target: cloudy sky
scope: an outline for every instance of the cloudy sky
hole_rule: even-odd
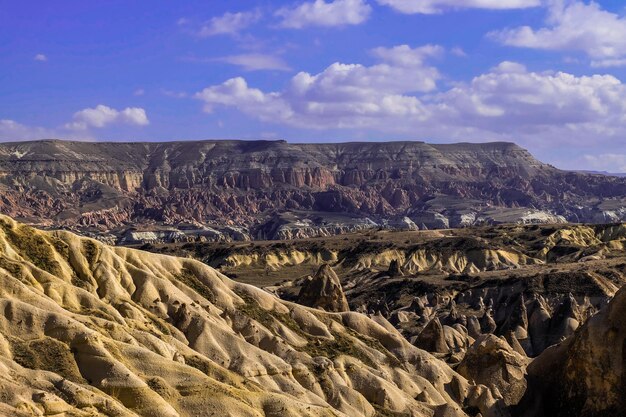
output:
[[[286,139],[293,142],[416,140],[435,142],[513,141],[531,150],[534,155],[561,168],[626,172],[626,3],[622,0],[587,1],[583,0],[195,0],[22,1],[0,0],[0,141],[52,138],[127,141],[230,138],[253,139]]]

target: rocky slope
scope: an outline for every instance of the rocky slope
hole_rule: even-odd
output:
[[[626,314],[626,289],[622,289],[605,309],[592,318],[570,338],[561,344],[548,349],[529,366],[527,379],[530,386],[523,400],[514,408],[514,415],[528,417],[561,417],[570,416],[593,417],[609,417],[626,415],[626,404],[624,394],[626,390],[626,326],[624,318]]]
[[[414,345],[440,355],[451,363],[460,363],[472,340],[488,334],[506,337],[511,347],[519,347],[520,353],[533,357],[573,334],[576,329],[609,301],[626,281],[626,227],[621,224],[603,225],[515,225],[435,231],[389,232],[385,231],[349,234],[335,237],[304,239],[287,242],[268,242],[167,245],[148,247],[153,251],[179,254],[200,259],[238,280],[263,287],[285,299],[312,305],[300,295],[318,275],[318,268],[337,274],[351,309],[387,320]],[[317,300],[341,296],[336,292],[318,284]]]
[[[377,322],[355,312],[329,313],[284,301],[260,289],[235,282],[198,261],[109,246],[65,232],[41,232],[0,217],[0,415],[21,416],[65,415],[70,416],[275,416],[368,416],[463,417],[480,413],[484,417],[507,415],[501,395],[494,390],[471,382],[428,353],[412,345],[384,321]]]
[[[610,417],[624,414],[624,366],[626,290],[615,289],[624,277],[623,247],[618,244],[626,239],[623,226],[538,228],[536,236],[544,235],[545,247],[530,244],[531,252],[543,253],[546,246],[579,261],[584,253],[561,250],[569,244],[593,252],[602,259],[584,261],[587,279],[550,270],[540,278],[523,274],[495,283],[470,274],[470,290],[459,280],[437,290],[435,275],[419,278],[427,293],[390,312],[381,307],[367,316],[354,312],[325,312],[280,299],[263,290],[233,281],[199,261],[107,245],[63,231],[41,232],[0,215],[0,416],[132,416],[369,417],[565,417]],[[324,262],[301,296],[307,300],[317,298],[329,309],[345,310],[345,296],[337,274]],[[390,285],[388,304],[411,291],[411,273],[404,272],[400,262],[394,261],[375,278]],[[534,359],[528,359],[526,339],[541,330],[551,345]],[[597,314],[576,301],[579,292],[605,301]],[[418,335],[409,338],[405,327],[396,325],[413,320],[421,325]],[[575,292],[555,304],[554,294],[563,294],[564,285]],[[472,308],[486,312],[479,321],[469,314]],[[534,230],[515,234],[508,226],[508,236],[517,238]],[[553,261],[552,267],[572,265]],[[536,296],[526,300],[528,291]]]
[[[253,238],[274,239],[319,236],[378,227],[398,229],[459,227],[483,223],[557,223],[565,220],[603,222],[623,219],[626,215],[626,178],[561,171],[536,160],[525,150],[511,143],[435,145],[418,142],[313,144],[292,144],[281,141],[211,141],[155,143],[85,143],[48,140],[44,141],[0,144],[0,212],[30,222],[46,225],[63,225],[117,240],[124,238],[126,242],[170,240],[233,240]]]

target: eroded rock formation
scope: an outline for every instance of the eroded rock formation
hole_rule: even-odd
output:
[[[306,280],[302,287],[298,296],[298,303],[306,306],[323,309],[327,311],[338,312],[342,312],[349,311],[349,306],[339,278],[328,264],[322,264],[314,276]]]
[[[288,239],[326,235],[381,227],[406,230],[458,227],[487,223],[552,223],[570,221],[611,222],[626,218],[626,179],[562,171],[536,160],[525,150],[511,143],[461,144],[441,145],[412,142],[313,144],[292,144],[281,141],[216,141],[149,143],[86,143],[49,140],[41,142],[0,143],[0,212],[43,225],[63,225],[99,234],[114,230],[117,237],[131,226],[150,232],[159,232],[158,227],[184,226],[179,228],[189,239],[236,239],[245,235],[265,239]],[[243,235],[220,229],[228,225],[242,228]],[[221,235],[202,232],[204,226],[218,228]]]
[[[521,400],[526,391],[527,383],[525,376],[525,370],[529,360],[525,355],[517,352],[502,338],[492,335],[483,335],[472,344],[467,351],[463,360],[456,369],[459,373],[475,383],[486,385],[507,405],[515,405]]]
[[[515,416],[534,417],[592,416],[597,417],[626,415],[626,402],[624,394],[626,390],[626,322],[626,288],[622,288],[607,307],[591,318],[573,335],[560,344],[549,348],[531,363],[528,368],[528,383],[530,387],[521,403],[515,409]],[[570,304],[564,310],[571,311]]]
[[[372,417],[376,415],[406,415],[430,417],[444,410],[446,416],[468,417],[464,410],[477,410],[487,417],[497,417],[503,410],[489,389],[469,382],[443,362],[410,344],[392,327],[353,312],[329,313],[283,301],[260,289],[235,282],[198,261],[109,246],[65,232],[40,232],[0,216],[0,353],[0,414],[20,417],[36,415],[182,417],[202,415],[290,417]]]

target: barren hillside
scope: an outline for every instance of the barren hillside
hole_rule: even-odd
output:
[[[380,228],[397,230],[428,229],[507,223],[610,222],[626,218],[626,178],[562,171],[538,161],[527,151],[512,143],[498,143],[437,145],[420,142],[293,144],[282,141],[223,141],[124,143],[89,143],[49,140],[43,141],[0,144],[0,212],[28,222],[68,227],[113,242],[138,242],[204,240],[288,239],[330,235],[359,230]]]
[[[327,313],[283,301],[255,287],[236,283],[198,261],[109,246],[65,232],[42,233],[4,217],[0,219],[0,352],[0,413],[9,416],[53,415],[162,416],[428,416],[463,416],[480,411],[483,416],[497,416],[502,406],[487,387],[474,385],[432,355],[411,345],[400,334],[357,313]]]

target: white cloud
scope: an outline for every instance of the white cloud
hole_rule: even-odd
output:
[[[438,71],[424,61],[440,52],[437,46],[414,48],[399,46],[392,48],[377,48],[371,53],[382,61],[372,66],[334,63],[318,74],[300,73],[294,76],[282,91],[268,92],[252,87],[241,77],[229,80],[222,84],[208,87],[194,96],[204,102],[206,112],[221,106],[235,108],[251,117],[267,122],[312,129],[364,129],[428,140],[436,139],[472,141],[497,140],[510,140],[537,147],[552,147],[565,143],[582,146],[592,140],[596,143],[619,140],[626,135],[626,85],[611,75],[577,76],[562,72],[532,72],[519,63],[504,62],[469,82],[457,83],[449,90],[437,91]]]
[[[0,141],[18,141],[35,140],[45,138],[53,138],[57,137],[54,131],[40,127],[33,127],[21,124],[13,120],[5,119],[0,119]]]
[[[220,16],[214,17],[203,24],[197,34],[202,37],[206,37],[218,35],[235,35],[244,29],[257,22],[261,17],[261,13],[257,10],[233,13],[227,12]],[[185,20],[183,24],[187,24],[187,20]]]
[[[602,68],[621,67],[626,66],[626,58],[615,58],[611,59],[593,60],[592,60],[590,65],[594,68]]]
[[[430,57],[443,56],[444,50],[440,45],[427,45],[416,48],[412,48],[407,45],[400,45],[389,48],[381,47],[375,48],[371,51],[373,55],[390,64],[402,67],[422,67],[424,60]]]
[[[589,169],[614,173],[626,173],[626,154],[604,153],[605,154],[593,155],[584,155],[581,162]]]
[[[435,14],[450,10],[465,9],[470,8],[499,10],[514,9],[519,9],[540,6],[542,0],[465,0],[461,1],[457,0],[376,0],[379,4],[388,6],[399,12],[407,14]]]
[[[274,13],[282,19],[279,25],[281,27],[298,29],[310,26],[333,26],[356,25],[363,23],[367,20],[372,10],[365,0],[334,0],[327,2],[324,0],[315,0],[311,2],[305,2],[291,8],[287,7],[278,10]]]
[[[48,60],[46,55],[39,53],[41,54],[36,54],[33,59],[36,61],[42,62],[46,62]]]
[[[91,127],[96,128],[101,128],[111,124],[127,124],[140,126],[144,126],[150,124],[144,109],[135,107],[129,107],[122,110],[117,110],[104,105],[99,105],[94,108],[87,108],[76,112],[73,116],[74,121],[65,125],[65,128],[75,130],[84,130]]]
[[[243,54],[233,55],[217,58],[215,60],[242,67],[245,71],[270,70],[286,71],[290,70],[289,66],[281,58],[276,56],[258,53],[251,53],[249,54]]]
[[[371,66],[335,63],[316,76],[302,71],[292,78],[283,92],[265,93],[260,90],[249,87],[243,78],[234,78],[220,85],[209,87],[198,93],[195,97],[205,102],[205,111],[213,111],[215,106],[233,106],[245,113],[267,121],[276,121],[296,126],[317,128],[334,127],[355,127],[370,124],[369,120],[400,113],[421,117],[424,109],[416,98],[401,95],[405,93],[434,91],[439,74],[437,70],[423,62],[425,58],[441,53],[441,47],[428,45],[420,48],[413,48],[404,45],[391,48],[376,48],[371,53],[382,62]]]
[[[525,26],[489,33],[490,37],[511,46],[550,50],[559,50],[582,51],[594,60],[594,66],[620,66],[626,64],[623,58],[626,57],[626,18],[602,9],[600,5],[594,2],[587,4],[579,1],[569,0],[551,0],[545,27],[537,29]]]
[[[467,53],[461,48],[459,47],[455,47],[450,50],[450,51],[452,55],[459,57],[467,57]]]
[[[149,124],[145,110],[140,108],[129,108],[119,111],[103,105],[99,105],[94,108],[84,109],[75,113],[73,117],[73,121],[57,127],[52,128],[26,125],[10,119],[0,119],[0,141],[23,141],[61,138],[66,139],[91,141],[95,139],[90,132],[90,128],[99,128],[116,123],[122,123],[143,126]]]
[[[5,142],[12,142],[62,138],[63,139],[90,141],[94,140],[89,131],[78,131],[65,129],[64,127],[54,128],[49,128],[38,126],[30,126],[8,119],[0,119],[0,141]]]
[[[243,112],[266,121],[273,121],[301,127],[320,128],[339,127],[343,128],[367,126],[395,115],[411,116],[417,118],[426,118],[426,110],[417,98],[403,94],[434,91],[439,74],[435,68],[425,64],[423,59],[440,53],[441,47],[428,45],[420,48],[413,48],[404,45],[391,48],[376,48],[371,53],[383,62],[367,67],[362,65],[334,63],[316,76],[302,71],[292,78],[284,91],[269,93],[250,87],[242,77],[231,79],[220,85],[208,87],[196,94],[196,98],[205,102],[205,111],[213,111],[216,106],[227,106],[236,107]]]
[[[287,120],[290,116],[291,110],[286,102],[276,93],[264,93],[260,90],[248,87],[246,80],[240,77],[237,77],[226,81],[222,84],[216,86],[208,87],[195,95],[195,98],[204,101],[204,111],[210,113],[214,110],[214,107],[218,105],[235,107],[247,114],[254,114],[259,118],[263,120],[270,120],[275,117],[278,120]]]
[[[449,123],[459,126],[469,126],[501,134],[508,132],[522,134],[541,134],[541,129],[572,129],[589,130],[610,135],[610,126],[622,129],[626,126],[626,120],[622,115],[626,108],[626,88],[619,80],[610,75],[576,76],[561,72],[530,72],[520,64],[505,62],[487,73],[474,78],[469,84],[462,84],[433,98],[433,105],[445,105],[448,110],[440,115]]]

